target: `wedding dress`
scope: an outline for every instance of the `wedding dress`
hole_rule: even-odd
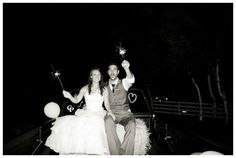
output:
[[[107,139],[105,131],[104,121],[104,117],[106,113],[102,106],[103,102],[103,96],[101,96],[100,92],[90,93],[86,92],[84,96],[85,97],[86,107],[82,109],[77,110],[74,115],[70,115],[59,117],[55,121],[53,126],[51,129],[51,133],[47,139],[45,145],[49,147],[56,152],[62,154],[73,154],[100,155],[104,155],[109,154]]]

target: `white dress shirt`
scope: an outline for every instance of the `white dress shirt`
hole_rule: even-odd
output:
[[[132,85],[135,81],[135,78],[133,74],[133,77],[130,79],[126,77],[127,78],[122,79],[122,83],[124,87],[124,88],[127,92],[128,90]],[[111,80],[109,80],[109,85],[111,89],[112,91],[113,89],[112,83],[113,84],[117,85],[117,84],[119,80],[119,78],[116,79],[116,80],[111,83]]]

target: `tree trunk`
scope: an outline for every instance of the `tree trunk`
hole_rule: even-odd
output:
[[[222,87],[220,81],[219,69],[219,65],[220,64],[216,63],[216,74],[217,86],[219,94],[223,102],[223,104],[225,112],[225,123],[228,124],[229,115],[228,117],[229,114],[228,113],[228,108],[226,96],[222,89]]]
[[[199,111],[200,109],[199,116],[200,114],[199,119],[201,122],[203,119],[203,114],[202,103],[202,99],[199,87],[192,76],[191,75],[190,71],[189,74],[193,83],[193,84],[197,91],[199,103]]]
[[[213,93],[211,81],[211,77],[209,73],[207,78],[208,80],[208,86],[211,98],[212,98],[213,102],[213,115],[215,119],[216,117],[216,99]]]

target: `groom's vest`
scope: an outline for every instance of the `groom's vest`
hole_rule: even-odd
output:
[[[114,92],[113,93],[111,89],[110,88],[109,83],[108,86],[109,99],[110,107],[113,112],[122,110],[126,111],[129,110],[129,103],[127,93],[128,93],[124,88],[122,82],[122,80],[119,80],[117,84],[114,88]]]

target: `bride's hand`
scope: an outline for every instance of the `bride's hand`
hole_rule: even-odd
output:
[[[63,96],[66,98],[70,98],[71,96],[72,95],[68,92],[64,90],[63,91]]]

